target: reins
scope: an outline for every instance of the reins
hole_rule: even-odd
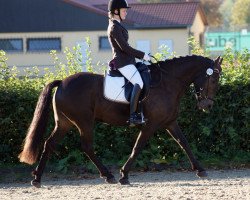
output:
[[[157,66],[157,69],[158,67],[161,72],[162,70],[160,66],[159,62],[157,58],[154,58],[156,57],[150,54],[148,55],[153,58],[156,62],[157,63],[152,63],[154,62],[150,61],[149,60],[150,64]]]
[[[155,63],[151,61],[149,61],[150,64],[154,66],[156,66],[156,67],[160,72],[160,78],[159,82],[155,85],[150,85],[150,88],[154,88],[159,86],[161,84],[162,78],[162,72],[165,72],[160,66],[159,62],[153,55],[149,54],[149,56],[153,58],[156,62],[157,63]]]

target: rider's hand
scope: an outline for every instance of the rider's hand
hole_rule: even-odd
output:
[[[143,59],[143,60],[148,61],[150,61],[151,60],[149,55],[145,53]]]

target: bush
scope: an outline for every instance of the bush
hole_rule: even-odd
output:
[[[249,163],[250,159],[249,147],[250,97],[250,65],[249,61],[250,55],[249,51],[239,52],[233,52],[229,49],[224,52],[223,73],[221,80],[221,86],[215,101],[215,105],[210,113],[198,112],[195,108],[195,102],[192,92],[188,91],[181,102],[181,107],[178,121],[188,140],[193,151],[200,159],[207,160],[217,157],[227,161],[235,160],[236,162]],[[21,79],[16,77],[16,69],[7,67],[6,62],[7,58],[4,52],[0,50],[0,136],[1,140],[0,145],[0,163],[18,163],[17,155],[20,153],[21,145],[32,118],[38,96],[45,84],[57,78],[62,78],[77,72],[81,69],[80,62],[80,55],[78,49],[74,47],[73,52],[67,48],[65,51],[68,60],[67,64],[62,64],[58,59],[55,52],[51,52],[55,62],[55,69],[56,73],[49,72],[42,78],[37,77],[37,71],[34,67],[35,74],[27,70],[27,75]],[[121,166],[127,159],[131,152],[134,143],[139,131],[135,128],[121,127],[115,127],[105,124],[97,123],[95,127],[95,148],[97,153],[102,159],[104,163]],[[187,160],[179,146],[174,141],[164,130],[159,130],[149,142],[147,146],[137,160],[137,166],[144,166],[152,163],[176,163],[183,159]],[[60,170],[67,171],[69,164],[79,164],[82,162],[89,166],[87,158],[82,156],[80,149],[80,144],[79,133],[75,130],[71,130],[58,147],[57,152],[52,158],[52,163],[60,160],[58,166]],[[193,40],[188,41],[193,48],[193,53],[198,54],[207,55],[208,53],[202,51],[198,48]],[[48,129],[48,133],[53,129],[53,115],[51,118]],[[158,58],[162,55],[157,54]]]

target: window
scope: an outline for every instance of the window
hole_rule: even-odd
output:
[[[28,38],[27,41],[27,51],[43,51],[48,52],[46,51],[56,50],[60,51],[61,49],[61,39],[59,38]]]
[[[23,40],[21,39],[0,39],[0,50],[3,50],[7,52],[22,52],[23,50]]]
[[[102,50],[107,50],[111,49],[111,47],[109,43],[108,37],[106,36],[103,36],[99,37],[99,49]]]
[[[159,40],[159,47],[160,51],[167,50],[168,53],[172,53],[173,51],[173,41],[169,39],[165,39],[167,40]]]
[[[86,72],[87,70],[86,66],[87,56],[87,52],[86,50],[88,49],[88,45],[86,41],[84,40],[80,41],[77,41],[76,44],[78,46],[80,46],[80,52],[82,56],[81,64],[82,66],[82,71]]]

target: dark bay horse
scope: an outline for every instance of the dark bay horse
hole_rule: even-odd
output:
[[[43,151],[38,165],[33,173],[35,177],[31,183],[36,187],[40,187],[41,177],[50,154],[55,150],[55,146],[64,136],[72,126],[76,126],[80,133],[80,137],[83,150],[99,170],[100,176],[105,178],[106,182],[111,183],[116,183],[114,177],[95,155],[93,147],[93,130],[95,120],[113,125],[128,125],[127,121],[129,114],[129,105],[110,101],[104,98],[103,93],[103,75],[88,73],[77,73],[63,80],[56,80],[48,84],[41,93],[35,111],[34,116],[28,131],[22,151],[19,156],[20,161],[30,164],[34,164],[37,161],[39,153],[39,146],[42,141],[42,137],[46,129],[48,118],[50,104],[53,102],[55,125],[54,129],[49,138],[45,141]],[[215,61],[205,57],[192,55],[158,62],[149,66],[153,79],[158,79],[161,81],[155,87],[151,88],[148,97],[143,101],[144,113],[148,121],[145,126],[142,127],[130,156],[120,171],[121,175],[119,182],[122,184],[129,184],[128,175],[132,164],[151,136],[155,133],[157,129],[166,129],[169,133],[183,149],[187,155],[190,161],[193,170],[197,170],[197,175],[201,177],[207,175],[205,170],[201,166],[192,153],[187,141],[180,129],[176,121],[181,97],[193,82],[197,95],[197,106],[201,109],[208,109],[212,107],[214,97],[218,87],[220,74],[222,70],[221,66],[222,60],[219,56]],[[57,88],[52,100],[52,91],[56,86]]]

